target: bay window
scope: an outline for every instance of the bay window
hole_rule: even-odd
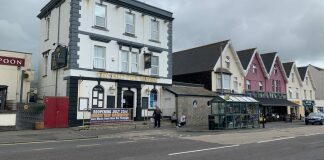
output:
[[[230,75],[225,75],[224,73],[221,77],[220,73],[218,76],[217,74],[217,89],[225,89],[229,90],[231,89],[230,87],[231,79]],[[222,83],[223,81],[223,85],[221,85]]]
[[[106,59],[105,61],[106,48],[101,46],[95,46],[94,49],[93,65],[93,67],[96,69],[105,69],[105,63]]]

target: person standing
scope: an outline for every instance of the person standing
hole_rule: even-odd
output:
[[[154,121],[154,128],[158,127],[159,129],[160,127],[160,123],[162,116],[162,112],[159,107],[156,107],[156,108],[153,113]]]

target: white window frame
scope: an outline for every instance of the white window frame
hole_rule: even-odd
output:
[[[277,66],[274,66],[274,74],[277,75],[278,75],[278,70]]]
[[[253,74],[257,74],[257,65],[255,64],[254,63],[252,68],[254,68],[252,70]]]
[[[95,26],[105,28],[107,27],[107,6],[99,3],[95,3],[94,15],[95,19],[94,17],[95,21],[94,19],[95,23]],[[104,7],[105,11],[105,17],[100,17],[102,18],[104,18],[104,26],[98,25],[97,22],[96,8],[97,6]],[[101,16],[97,16],[99,17]]]
[[[120,60],[121,66],[120,71],[122,72],[129,73],[130,69],[130,64],[129,66],[130,62],[130,52],[129,51],[121,50]],[[123,58],[123,54],[127,55],[127,61],[124,61]],[[123,64],[127,64],[126,67],[127,65],[127,70],[123,70]]]
[[[152,60],[153,58],[157,58],[157,65],[153,65],[153,63],[151,63],[151,75],[158,76],[159,74],[159,56],[152,56]],[[157,74],[152,73],[153,68],[157,68]],[[150,61],[153,62],[153,61],[154,60]]]
[[[234,78],[233,82],[234,86],[234,90],[237,91],[238,91],[238,77],[234,77],[233,80]]]
[[[226,56],[225,59],[226,68],[229,69],[230,69],[231,65],[231,61],[229,56]]]
[[[97,45],[94,45],[94,49],[93,60],[93,68],[96,69],[106,69],[106,50],[107,52],[106,47]],[[103,57],[97,57],[95,56],[96,48],[103,48],[105,52],[103,55],[105,56]],[[103,67],[95,66],[95,60],[103,60],[104,64],[103,63]]]
[[[151,22],[151,40],[158,41],[160,40],[160,22],[158,20],[152,19]],[[157,23],[157,30],[154,30],[153,24],[156,23]],[[154,33],[156,33],[157,37],[154,37]]]
[[[44,54],[44,68],[43,75],[41,76],[46,77],[48,74],[48,57],[49,57],[47,53],[45,56]]]
[[[49,16],[45,18],[45,24],[46,22],[45,26],[46,24],[45,35],[45,41],[49,40],[50,28],[50,17]]]
[[[262,81],[259,81],[259,91],[263,91],[264,90],[263,83]]]
[[[251,91],[251,81],[250,80],[246,80],[246,90]]]
[[[290,86],[288,90],[289,96],[289,98],[292,99],[293,93],[292,88]]]
[[[125,33],[128,34],[135,35],[136,31],[136,18],[135,14],[127,11],[125,13]],[[133,16],[133,24],[128,24],[127,21],[127,16],[131,16],[129,15]],[[127,25],[131,25],[133,28],[134,33],[128,32],[127,29]]]
[[[131,68],[130,66],[131,69],[130,69],[132,73],[138,73],[139,71],[139,54],[134,52],[130,52],[131,57],[130,60],[131,66],[130,64]],[[137,61],[133,61],[133,57],[135,54],[136,60]],[[134,70],[133,64],[136,65],[136,70]]]

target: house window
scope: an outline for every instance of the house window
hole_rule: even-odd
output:
[[[251,89],[251,84],[250,80],[246,80],[246,88],[249,92]]]
[[[126,13],[125,22],[126,25],[125,26],[125,32],[129,34],[135,35],[135,15],[133,13],[128,12]]]
[[[291,74],[292,78],[292,83],[293,81],[294,83],[295,79],[294,73]]]
[[[276,81],[274,80],[272,80],[272,91],[275,92],[276,86]]]
[[[234,90],[237,91],[238,91],[238,77],[234,77]]]
[[[92,93],[92,108],[103,108],[104,104],[104,88],[102,86],[98,85],[94,87]]]
[[[289,98],[292,99],[292,95],[293,93],[291,87],[289,87]]]
[[[48,64],[48,56],[47,53],[44,57],[44,67],[43,76],[47,76]]]
[[[159,21],[153,20],[151,22],[151,39],[157,41],[159,41],[159,33],[160,35],[159,30],[160,25],[159,27]]]
[[[99,4],[96,3],[95,10],[95,26],[104,27],[105,29],[106,25],[106,6]]]
[[[104,47],[99,46],[95,46],[94,49],[93,67],[96,69],[105,69],[105,60],[106,48]]]
[[[312,90],[310,90],[310,98],[312,101],[313,97]]]
[[[138,54],[136,53],[131,53],[131,72],[136,73],[138,72]]]
[[[307,92],[308,91],[304,90],[304,96],[306,100],[307,98]]]
[[[260,80],[259,85],[259,90],[262,91],[263,91],[263,84]]]
[[[48,40],[49,39],[50,29],[50,18],[48,17],[44,20],[46,20],[46,25],[45,36],[45,40]]]
[[[159,57],[157,56],[152,56],[151,61],[151,75],[159,75]]]
[[[231,79],[230,81],[231,78],[230,75],[226,75],[220,76],[222,75],[217,75],[217,89],[225,89],[229,90],[230,88]],[[220,84],[224,83],[223,84],[223,85]],[[222,79],[223,77],[223,81]]]
[[[129,72],[129,52],[125,51],[122,51],[121,54],[121,71],[124,72]]]
[[[155,109],[157,106],[157,96],[158,98],[157,94],[157,90],[156,89],[152,89],[150,93],[150,107],[151,109]]]
[[[296,88],[296,99],[299,99],[299,88]]]
[[[252,70],[253,74],[257,74],[257,65],[255,64],[253,64],[253,72]]]
[[[310,78],[306,77],[306,85],[309,85],[309,79]]]
[[[230,63],[230,57],[228,56],[227,55],[225,60],[226,66],[226,68],[230,69],[230,65],[231,61]]]
[[[280,80],[276,80],[275,83],[275,92],[279,93],[280,91],[281,93],[281,81]]]
[[[277,66],[274,66],[274,72],[276,76],[278,74],[278,70]]]

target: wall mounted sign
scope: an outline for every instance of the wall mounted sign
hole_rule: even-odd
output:
[[[112,73],[105,73],[99,72],[97,73],[98,77],[108,79],[121,80],[138,81],[149,82],[156,83],[157,82],[157,78],[147,77],[147,76],[131,75],[124,74]]]
[[[0,65],[5,65],[16,66],[21,67],[25,66],[25,59],[10,57],[0,56]]]
[[[52,54],[51,69],[54,70],[55,70],[66,67],[67,65],[67,57],[68,51],[67,47],[66,47],[59,45]]]
[[[131,121],[131,109],[117,109],[113,108],[111,109],[91,109],[91,117],[90,122],[93,123],[105,123],[120,122],[124,122]]]

